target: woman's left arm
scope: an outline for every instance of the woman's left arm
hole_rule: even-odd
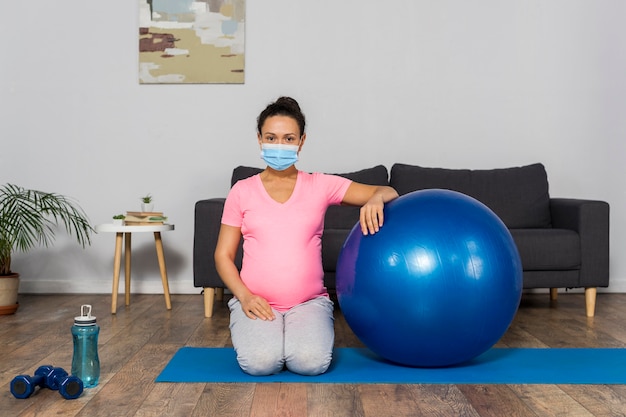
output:
[[[352,182],[345,194],[342,203],[357,206],[361,206],[360,215],[360,224],[363,235],[373,234],[378,232],[384,221],[384,217],[383,212],[384,204],[398,197],[398,194],[394,188],[387,186],[378,186]]]

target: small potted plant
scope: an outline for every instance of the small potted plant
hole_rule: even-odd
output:
[[[124,223],[125,216],[122,214],[118,214],[113,216],[113,224],[116,225],[123,225]]]
[[[149,194],[146,195],[140,198],[140,199],[142,203],[142,212],[152,212],[153,209],[152,196]]]

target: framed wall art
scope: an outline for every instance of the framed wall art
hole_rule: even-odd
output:
[[[245,19],[245,0],[139,0],[139,82],[143,84],[182,84],[213,83],[240,84],[244,83]]]

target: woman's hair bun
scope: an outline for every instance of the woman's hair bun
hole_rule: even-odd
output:
[[[275,103],[277,105],[287,107],[299,112],[301,111],[300,107],[297,101],[294,99],[290,97],[283,96],[283,97],[278,98]]]

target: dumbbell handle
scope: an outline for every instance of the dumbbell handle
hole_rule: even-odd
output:
[[[62,368],[57,367],[50,370],[46,376],[45,384],[47,388],[54,390],[59,390],[61,383],[69,374]]]
[[[49,370],[45,383],[48,388],[54,390],[58,390],[61,396],[62,396],[66,399],[74,399],[79,397],[83,391],[83,383],[81,379],[75,376],[71,376],[62,368],[56,368]]]

